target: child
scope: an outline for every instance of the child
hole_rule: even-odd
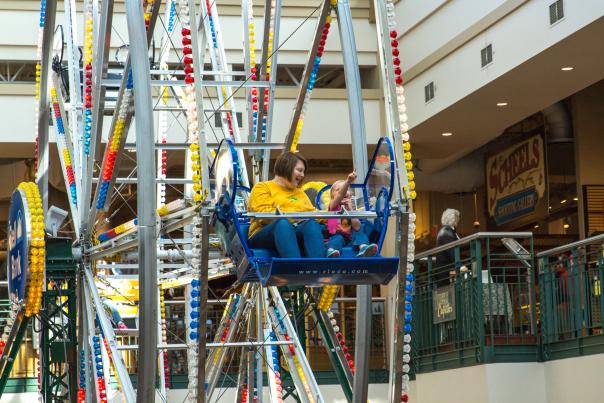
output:
[[[354,249],[358,249],[357,257],[367,257],[376,255],[378,248],[376,244],[369,243],[369,239],[363,229],[360,220],[355,218],[351,219],[347,218],[341,219],[328,219],[327,225],[328,229],[329,237],[327,244],[327,257],[339,257],[344,246],[351,245]],[[352,211],[352,194],[350,190],[350,185],[357,179],[356,170],[348,175],[347,180],[340,180],[335,182],[331,188],[331,199],[328,209],[330,211],[339,211],[343,208],[348,211]]]

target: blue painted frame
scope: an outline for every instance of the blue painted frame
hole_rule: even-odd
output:
[[[245,216],[245,212],[237,212],[235,204],[236,197],[241,191],[250,193],[251,189],[239,183],[239,163],[236,151],[231,140],[227,139],[220,143],[217,156],[212,165],[213,172],[223,147],[228,147],[233,166],[233,174],[232,187],[221,194],[216,195],[219,202],[216,209],[215,216],[226,226],[232,225],[241,246],[247,258],[248,264],[244,274],[253,266],[258,279],[265,285],[271,285],[271,267],[275,265],[281,267],[294,265],[303,260],[309,264],[314,263],[319,265],[327,263],[331,266],[335,264],[335,260],[341,261],[339,265],[344,264],[344,260],[350,264],[355,263],[357,258],[337,259],[285,259],[276,257],[258,257],[249,246],[243,225],[249,224],[250,220]],[[352,184],[352,188],[361,189],[366,210],[371,211],[367,189],[369,178],[374,167],[376,158],[382,144],[387,143],[390,160],[390,184],[388,188],[384,186],[378,193],[374,208],[378,208],[380,199],[384,200],[384,205],[380,211],[375,210],[379,217],[383,217],[383,222],[378,241],[378,250],[381,250],[387,229],[390,206],[394,184],[395,165],[392,144],[388,138],[382,137],[378,142],[371,161],[368,172],[362,184]],[[391,279],[395,272],[398,264],[398,258],[388,258],[378,257],[383,267],[388,273],[387,280]],[[324,192],[331,188],[331,185],[327,185],[317,193],[317,201]],[[359,281],[359,277],[352,275],[349,281]],[[233,258],[241,253],[228,252]],[[371,264],[367,258],[361,265]],[[240,262],[236,260],[235,265],[239,266]],[[220,191],[217,183],[216,192]],[[256,276],[251,280],[246,281],[255,281]],[[379,274],[371,273],[374,277]],[[305,280],[300,280],[303,285]]]

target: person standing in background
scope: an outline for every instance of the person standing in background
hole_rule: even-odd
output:
[[[457,210],[448,208],[443,211],[441,218],[441,226],[436,238],[436,246],[442,246],[460,239],[460,237],[456,230],[460,220],[460,212]],[[455,269],[454,265],[455,261],[454,249],[452,248],[436,254],[436,262],[434,272],[434,281],[438,287],[449,283],[449,273],[452,268],[455,273]]]

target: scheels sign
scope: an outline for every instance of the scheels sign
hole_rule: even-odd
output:
[[[487,192],[489,214],[499,226],[535,212],[540,201],[542,201],[546,190],[544,162],[544,143],[541,135],[535,135],[488,158],[486,164]]]

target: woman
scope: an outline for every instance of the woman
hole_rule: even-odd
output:
[[[253,187],[248,204],[248,212],[267,212],[274,213],[277,209],[281,212],[308,212],[317,211],[308,197],[299,187],[304,178],[307,165],[306,160],[299,154],[291,152],[285,152],[278,157],[275,163],[274,170],[275,176],[273,180],[259,183]],[[271,249],[276,251],[281,258],[298,258],[302,257],[319,258],[326,257],[321,225],[313,219],[297,221],[291,221],[286,219],[266,220],[252,219],[249,232],[249,246],[253,248]]]
[[[433,269],[434,277],[433,277],[437,287],[448,285],[451,278],[454,278],[457,274],[455,271],[455,248],[451,248],[436,254],[436,265]],[[460,239],[460,237],[456,231],[458,225],[460,220],[460,211],[448,208],[442,213],[441,222],[442,226],[437,235],[436,240],[436,246],[442,246]]]

